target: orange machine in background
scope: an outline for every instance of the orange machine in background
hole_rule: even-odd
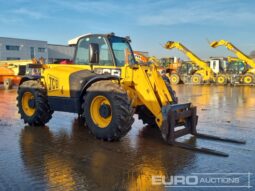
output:
[[[21,78],[21,77],[15,75],[13,70],[3,66],[0,66],[0,84],[4,84],[4,88],[7,89],[11,89],[13,84],[18,84]]]
[[[133,51],[136,61],[141,64],[142,63],[147,63],[149,60],[150,59],[141,53],[142,52],[137,51]]]
[[[26,74],[26,67],[28,64],[43,63],[45,62],[41,59],[38,61],[35,59],[32,60],[12,60],[0,61],[0,84],[4,84],[4,88],[7,89],[11,89],[13,85],[18,85],[20,81],[22,76]]]
[[[154,56],[146,56],[141,52],[137,51],[133,51],[134,56],[136,61],[140,64],[149,64],[153,63],[157,66],[160,67],[161,65],[161,61]]]
[[[181,66],[182,63],[181,63],[180,59],[176,59],[176,61],[174,57],[165,57],[160,59],[162,64],[166,69],[167,73],[170,75],[174,73],[177,73],[177,71]]]

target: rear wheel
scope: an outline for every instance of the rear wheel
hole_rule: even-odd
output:
[[[131,105],[131,102],[125,90],[118,84],[111,81],[100,81],[94,83],[88,88],[84,97],[84,101],[83,108],[84,112],[85,122],[87,126],[95,137],[107,141],[113,141],[118,140],[122,137],[127,134],[131,127],[134,121],[133,117],[134,111]]]
[[[192,74],[191,80],[192,84],[199,85],[197,84],[202,84],[202,79],[201,75],[195,74],[193,76]]]
[[[13,86],[12,79],[8,78],[7,78],[5,79],[4,80],[4,88],[7,90],[12,89],[12,84]]]
[[[243,78],[243,83],[247,85],[250,85],[254,83],[254,79],[253,75],[249,74],[246,74]]]
[[[218,75],[216,78],[216,83],[219,85],[226,85],[227,83],[227,79],[225,75]]]
[[[177,74],[171,74],[170,77],[170,83],[176,85],[180,83],[180,76]]]
[[[53,112],[50,108],[49,104],[48,104],[46,92],[44,88],[41,84],[40,82],[32,80],[28,81],[26,81],[21,84],[18,90],[18,94],[17,101],[18,111],[20,114],[25,123],[27,123],[32,126],[42,126],[44,125],[51,119]]]

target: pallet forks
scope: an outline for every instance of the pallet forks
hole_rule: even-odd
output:
[[[163,139],[169,144],[175,146],[186,149],[200,152],[208,154],[221,156],[226,157],[230,156],[228,154],[224,152],[202,147],[195,146],[188,144],[176,141],[177,138],[190,134],[197,138],[213,140],[220,141],[235,143],[239,144],[243,144],[247,143],[243,140],[233,139],[224,137],[220,137],[206,134],[198,133],[196,128],[198,119],[197,112],[197,108],[192,106],[191,107],[191,103],[187,103],[183,104],[178,104],[170,105],[166,108],[163,108],[163,112],[166,117],[167,121],[165,121],[162,130],[161,129]],[[183,126],[182,130],[177,128]]]

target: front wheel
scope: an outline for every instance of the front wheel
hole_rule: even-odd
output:
[[[26,81],[21,84],[18,90],[17,102],[18,110],[21,116],[21,120],[22,118],[26,124],[27,123],[31,126],[42,126],[44,125],[51,119],[53,112],[50,108],[49,104],[48,104],[46,92],[43,86],[38,81],[30,80],[31,81]]]
[[[191,80],[192,84],[193,84],[197,85],[202,84],[202,76],[197,74],[193,74],[195,75],[192,75]]]
[[[176,93],[172,88],[169,82],[165,81],[165,83],[169,92],[172,99],[172,104],[177,104],[178,102],[178,96],[177,98]]]
[[[137,107],[136,112],[138,115],[138,119],[142,120],[143,122],[143,124],[148,124],[149,126],[159,128],[155,120],[155,117],[149,109],[144,105]],[[170,94],[172,99],[172,103],[170,104],[177,104],[178,102],[178,97],[176,97],[176,93],[172,88],[168,81],[164,79],[165,83]]]
[[[131,102],[125,90],[118,84],[111,81],[100,81],[96,82],[89,87],[84,97],[84,101],[83,108],[86,126],[87,126],[95,137],[107,141],[113,141],[118,140],[122,137],[127,134],[131,127],[134,121],[133,117],[134,111],[131,105]]]
[[[249,74],[246,74],[243,78],[243,83],[246,85],[250,85],[254,83],[254,79],[253,75]]]
[[[150,127],[154,127],[158,128],[158,126],[155,120],[155,117],[148,108],[144,105],[140,106],[138,106],[136,110],[136,112],[138,115],[138,119],[142,120],[143,124],[146,124],[150,126]]]
[[[170,83],[174,85],[176,85],[180,83],[180,76],[177,74],[171,74],[170,77]]]
[[[225,75],[218,75],[216,78],[216,83],[219,85],[226,85],[227,83],[227,79]]]

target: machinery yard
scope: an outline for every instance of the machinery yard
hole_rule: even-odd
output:
[[[42,3],[38,1],[17,0],[2,2],[0,8],[0,151],[0,191],[169,191],[255,191],[255,40],[254,36],[255,26],[254,1],[226,0],[209,1],[197,0],[172,1],[164,0],[155,1],[143,0],[139,1],[67,0],[51,0]]]
[[[254,135],[255,131],[254,120],[255,91],[254,87],[244,86],[237,87],[221,86],[201,86],[179,85],[173,87],[179,98],[179,103],[191,102],[198,107],[199,122],[197,127],[200,132],[228,137],[245,139],[247,143],[243,145],[205,140],[197,140],[184,137],[182,141],[219,150],[228,153],[230,157],[220,157],[169,146],[162,140],[160,130],[145,125],[135,116],[135,121],[130,132],[118,142],[107,143],[95,139],[77,118],[77,115],[60,112],[55,112],[51,121],[44,127],[34,127],[26,126],[20,119],[16,105],[17,90],[0,90],[0,114],[1,118],[0,125],[0,167],[1,171],[0,180],[0,190],[183,190],[183,188],[168,188],[151,184],[151,175],[189,175],[193,173],[251,173],[255,172],[254,162],[255,158],[255,144]],[[250,184],[254,186],[255,178],[251,175]],[[247,181],[244,176],[241,183],[247,186]],[[246,190],[249,188],[245,187],[237,190]],[[222,190],[221,188],[213,188],[213,190]],[[224,190],[233,190],[233,188],[225,188]],[[193,190],[191,187],[184,190]]]
[[[43,58],[30,61],[5,61],[1,69],[17,70],[12,76],[2,72],[3,84],[0,91],[0,130],[1,150],[0,159],[1,163],[0,190],[166,190],[180,190],[184,187],[188,190],[208,188],[230,190],[237,188],[245,190],[253,188],[254,176],[255,143],[253,137],[255,130],[254,122],[255,106],[254,73],[255,62],[231,44],[227,48],[237,50],[237,58],[232,58],[238,65],[241,58],[251,68],[240,73],[216,73],[211,64],[202,60],[179,42],[168,41],[165,45],[165,49],[177,48],[189,57],[191,68],[190,73],[180,73],[185,63],[164,67],[156,57],[149,57],[132,50],[129,37],[116,36],[114,32],[105,34],[85,34],[70,40],[75,48],[73,61],[62,63],[45,63]],[[222,60],[212,59],[213,66],[219,65]],[[217,47],[219,42],[213,42],[210,46]],[[14,77],[18,77],[18,83],[14,83]],[[237,83],[231,83],[233,78]]]

